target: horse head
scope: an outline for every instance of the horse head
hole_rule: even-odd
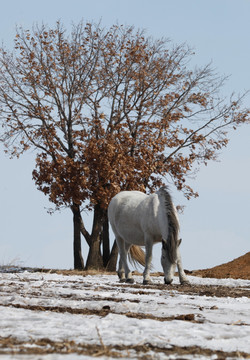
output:
[[[164,280],[165,284],[170,284],[172,283],[175,270],[176,266],[176,260],[173,261],[173,260],[169,255],[171,249],[169,249],[169,243],[164,239],[162,239],[162,249],[161,262],[164,273]],[[177,247],[179,247],[181,243],[182,239],[179,239],[177,243]]]

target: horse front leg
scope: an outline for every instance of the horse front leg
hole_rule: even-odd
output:
[[[183,268],[182,263],[180,251],[178,246],[177,253],[177,264],[179,279],[181,284],[184,285],[190,284],[189,280],[188,280]]]
[[[146,285],[152,283],[150,276],[151,265],[152,259],[152,249],[153,243],[151,238],[146,238],[145,241],[145,268],[143,274],[143,284]]]

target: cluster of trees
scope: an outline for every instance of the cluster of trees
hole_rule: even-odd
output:
[[[166,39],[154,40],[131,27],[115,25],[108,29],[92,23],[79,23],[68,33],[61,23],[57,22],[56,27],[36,26],[31,31],[18,28],[15,40],[15,48],[13,52],[3,47],[0,51],[0,119],[1,127],[0,138],[11,157],[19,156],[29,149],[36,150],[36,166],[33,172],[33,178],[38,189],[47,195],[56,208],[67,207],[72,210],[74,226],[74,265],[75,269],[98,268],[115,269],[117,252],[116,243],[111,250],[108,228],[107,207],[111,198],[121,190],[137,190],[151,192],[162,184],[170,181],[189,198],[198,195],[186,182],[201,164],[215,159],[219,150],[228,144],[227,130],[249,121],[249,111],[241,108],[240,98],[226,101],[219,96],[225,80],[215,74],[210,65],[190,70],[189,63],[194,53],[186,45],[174,46]],[[94,214],[91,233],[86,230],[82,216],[82,209],[92,210]],[[90,247],[85,265],[81,251],[81,235]]]

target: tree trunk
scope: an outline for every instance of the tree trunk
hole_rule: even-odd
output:
[[[74,249],[74,269],[83,270],[84,268],[84,261],[82,256],[81,245],[81,219],[80,206],[76,204],[72,204],[74,205],[71,207],[73,214],[74,235],[73,247]]]
[[[118,249],[117,244],[115,239],[112,249],[109,259],[109,260],[106,266],[106,270],[111,272],[115,272],[116,271],[116,267],[118,254]]]
[[[104,215],[103,226],[102,236],[103,252],[103,264],[106,269],[110,256],[110,247],[109,230],[109,226],[107,214],[107,210]]]
[[[103,222],[103,211],[100,207],[99,205],[96,205],[94,209],[94,213],[93,226],[91,235],[90,240],[90,247],[86,265],[86,269],[94,269],[96,270],[103,269],[103,260],[101,254],[100,248],[101,240],[101,234]]]

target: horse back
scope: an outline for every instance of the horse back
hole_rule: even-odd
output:
[[[125,191],[119,193],[112,199],[108,208],[108,217],[116,237],[120,236],[124,241],[138,245],[144,245],[145,233],[150,234],[154,242],[161,241],[157,219],[159,204],[158,195],[147,195],[138,191]]]
[[[136,214],[137,214],[139,206],[144,199],[147,198],[147,195],[141,192],[137,191],[122,191],[112,198],[108,208],[108,215],[111,225],[116,224],[119,222],[124,221],[136,220],[137,218]]]

